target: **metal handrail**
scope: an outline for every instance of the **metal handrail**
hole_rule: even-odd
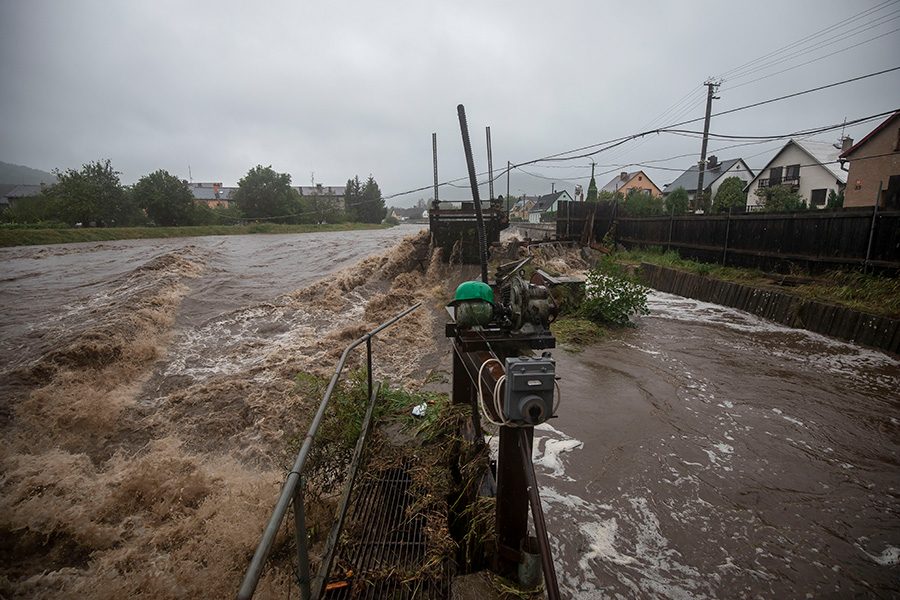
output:
[[[366,334],[346,347],[340,359],[315,416],[310,426],[294,464],[285,483],[280,497],[246,573],[237,597],[240,600],[246,600],[253,596],[267,559],[288,509],[291,501],[299,492],[302,472],[316,434],[324,417],[325,410],[345,364],[350,351],[364,342],[367,344],[367,356],[369,397],[372,397],[372,362],[371,339],[378,333],[419,307],[423,303],[419,302],[405,310]],[[295,528],[295,536],[302,533]],[[308,586],[303,594],[308,597]],[[306,535],[303,530],[304,541]],[[301,565],[302,568],[309,565]]]

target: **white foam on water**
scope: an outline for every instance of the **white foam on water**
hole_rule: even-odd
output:
[[[640,318],[650,318],[674,320],[700,324],[706,323],[744,333],[757,334],[775,334],[779,337],[794,340],[794,344],[767,344],[767,354],[792,362],[813,366],[820,371],[824,371],[857,381],[861,380],[861,374],[879,370],[886,372],[875,379],[879,386],[891,385],[900,386],[900,359],[884,352],[843,341],[803,329],[795,329],[767,320],[745,311],[656,291],[651,291],[647,298],[651,314]]]
[[[534,460],[535,466],[539,465],[551,471],[548,475],[555,478],[562,478],[565,474],[565,469],[562,461],[561,454],[570,452],[576,449],[582,449],[584,445],[581,441],[574,439],[548,439],[544,442],[543,449],[543,454],[538,458]],[[566,477],[567,480],[574,481],[571,477]]]
[[[868,556],[876,563],[883,566],[895,566],[900,564],[900,548],[892,546],[888,546],[880,555],[874,556],[867,553]]]

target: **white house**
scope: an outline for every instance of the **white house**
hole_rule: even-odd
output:
[[[720,185],[729,177],[737,177],[743,180],[745,187],[754,176],[753,172],[741,158],[718,161],[717,156],[709,156],[704,171],[704,189],[708,188],[712,191],[710,197],[714,199]],[[694,199],[698,182],[699,170],[699,163],[686,171],[671,183],[667,184],[662,193],[665,198],[673,191],[681,187],[686,190],[690,199]]]
[[[748,184],[744,189],[747,194],[747,211],[757,210],[761,208],[760,201],[755,192],[759,189],[777,185],[785,186],[797,191],[800,197],[806,201],[808,206],[820,208],[825,206],[828,194],[832,189],[836,194],[845,188],[848,173],[840,169],[838,158],[842,149],[826,142],[791,139]]]
[[[540,223],[542,213],[549,212],[553,212],[558,210],[558,204],[560,200],[572,201],[571,197],[566,190],[545,195],[540,197],[531,208],[528,213],[528,221],[534,223]]]

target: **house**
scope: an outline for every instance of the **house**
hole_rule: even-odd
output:
[[[5,208],[14,208],[17,203],[26,198],[39,195],[43,190],[47,188],[47,184],[40,184],[10,185],[0,198],[0,207]]]
[[[295,190],[303,197],[310,197],[327,201],[328,206],[333,210],[345,210],[345,190],[346,186],[323,186],[323,184],[316,184],[313,186],[291,186]]]
[[[747,211],[757,210],[761,208],[760,199],[755,195],[756,190],[778,185],[784,186],[796,191],[808,206],[820,208],[825,206],[829,191],[839,192],[844,189],[848,174],[839,167],[838,160],[841,150],[830,143],[817,141],[791,139],[748,184],[744,189],[747,195]]]
[[[711,193],[710,197],[714,199],[720,185],[729,177],[739,177],[744,183],[744,187],[754,176],[751,170],[741,158],[730,159],[719,162],[715,155],[708,158],[704,172],[704,189],[709,189]],[[692,201],[696,194],[699,175],[699,164],[691,167],[663,189],[662,194],[666,198],[674,189],[683,188],[687,191],[689,197]]]
[[[239,188],[233,187],[225,187],[222,183],[192,182],[188,185],[196,203],[205,203],[211,208],[223,208],[227,209],[232,198],[232,194]]]
[[[620,192],[623,196],[633,191],[637,191],[654,196],[661,196],[662,192],[658,188],[642,170],[630,173],[626,172],[621,172],[619,176],[615,177],[600,190],[615,194]]]
[[[900,209],[900,111],[893,114],[855,145],[850,144],[840,156],[840,162],[850,161],[849,171],[847,180],[848,184],[845,190],[844,207],[874,206],[880,186],[881,192],[878,202],[878,209],[896,210]]]
[[[529,212],[537,201],[539,197],[523,195],[509,211],[509,218],[517,218],[526,221],[529,217]]]
[[[571,197],[566,190],[556,192],[539,197],[531,208],[528,213],[528,222],[537,223],[541,222],[542,213],[554,212],[558,210],[558,205],[559,201],[572,201]]]

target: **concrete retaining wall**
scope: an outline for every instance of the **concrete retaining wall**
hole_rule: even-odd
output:
[[[787,294],[709,278],[649,263],[641,263],[641,277],[644,284],[658,290],[712,303],[736,308],[791,327],[802,328],[825,335],[900,354],[900,320],[875,315],[819,302],[805,300]]]

